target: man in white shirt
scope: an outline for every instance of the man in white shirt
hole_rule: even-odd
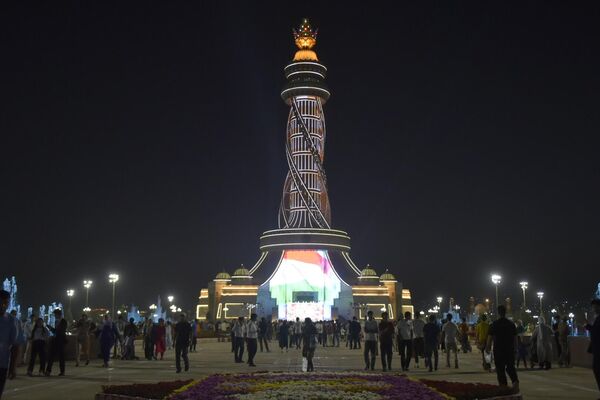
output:
[[[246,327],[244,317],[240,316],[234,324],[232,329],[234,340],[234,358],[236,363],[242,363],[243,361],[242,359],[244,351],[244,339],[246,335]]]
[[[248,365],[252,367],[256,366],[253,361],[257,350],[258,329],[258,325],[256,321],[257,315],[253,313],[251,317],[250,321],[247,322],[246,327],[246,340],[248,348]]]
[[[419,314],[415,314],[415,318],[412,322],[413,334],[413,353],[414,355],[416,368],[419,368],[419,356],[424,357],[424,335],[423,330],[425,323],[421,318]]]
[[[396,332],[398,345],[399,354],[401,359],[401,363],[402,371],[409,371],[409,366],[412,355],[412,342],[413,336],[411,320],[411,313],[405,311],[404,318],[400,317],[397,324],[396,328]]]
[[[457,345],[456,341],[458,334],[458,327],[452,321],[453,315],[449,313],[447,315],[447,322],[443,325],[442,329],[445,339],[444,338],[445,343],[447,362],[447,367],[450,368],[450,352],[453,351],[455,360],[455,368],[459,369],[458,364],[458,356]]]

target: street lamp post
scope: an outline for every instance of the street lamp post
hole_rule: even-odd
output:
[[[520,284],[523,294],[523,304],[522,309],[526,309],[526,290],[528,287],[528,282],[526,281],[521,281]]]
[[[112,283],[112,312],[111,317],[114,321],[115,315],[115,299],[116,287],[116,283],[119,279],[119,275],[114,273],[110,273],[112,274],[109,274],[109,283]]]
[[[69,289],[66,291],[69,301],[69,313],[73,314],[72,313],[72,298],[74,294],[74,290],[73,289]]]
[[[93,282],[90,280],[84,280],[83,283],[83,285],[86,290],[86,298],[85,307],[86,309],[89,308],[89,290],[92,285]]]
[[[543,314],[543,307],[542,300],[544,296],[544,292],[540,291],[541,292],[537,292],[537,295],[539,299],[539,307],[540,311],[539,314],[541,317]]]
[[[170,305],[172,305],[174,298],[174,296],[170,295],[166,297],[168,298],[167,299]],[[174,311],[172,306],[168,308],[172,309],[171,310],[172,314],[175,314],[176,310],[176,307]]]
[[[438,304],[438,307],[440,315],[441,315],[441,305],[443,298],[440,296],[439,295],[436,299]]]
[[[495,297],[496,295],[495,301],[496,299],[495,303],[496,309],[499,305],[499,299],[498,290],[498,286],[500,283],[502,278],[500,275],[496,274],[492,274],[491,279],[493,283],[495,286]],[[496,313],[493,314],[496,315]]]

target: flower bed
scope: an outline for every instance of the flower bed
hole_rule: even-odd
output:
[[[177,381],[161,382],[150,384],[111,385],[102,387],[102,394],[103,398],[128,398],[156,399],[159,400],[168,396],[178,389],[192,382],[192,380],[179,380]]]
[[[521,398],[521,396],[515,394],[512,388],[488,384],[474,383],[464,383],[423,379],[419,380],[428,386],[453,398],[461,400],[493,399],[502,399],[500,398],[514,399]]]

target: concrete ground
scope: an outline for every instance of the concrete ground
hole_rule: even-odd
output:
[[[211,338],[199,342],[197,352],[190,353],[191,369],[188,373],[175,374],[174,351],[167,351],[164,361],[113,361],[111,367],[107,369],[100,367],[101,362],[97,360],[84,367],[75,367],[73,362],[67,362],[66,377],[57,377],[58,365],[54,366],[54,377],[27,377],[24,366],[18,370],[18,377],[14,380],[8,381],[2,399],[37,400],[53,400],[57,399],[74,400],[94,399],[94,393],[99,393],[102,385],[166,381],[179,379],[198,378],[214,373],[230,373],[260,370],[277,371],[301,371],[302,358],[300,351],[295,349],[282,353],[278,348],[269,353],[258,353],[255,361],[258,367],[253,369],[244,364],[234,364],[230,343],[220,343]],[[577,367],[571,368],[554,368],[548,371],[530,370],[518,370],[522,394],[526,400],[538,399],[542,400],[561,399],[583,400],[600,398],[591,370]],[[484,372],[481,367],[481,361],[478,354],[460,354],[460,366],[459,370],[444,368],[445,362],[440,362],[440,370],[433,373],[426,372],[422,364],[419,370],[413,365],[408,375],[418,378],[423,377],[434,379],[467,382],[497,383],[495,374]],[[324,348],[318,347],[315,357],[315,370],[363,370],[364,364],[361,350],[350,350],[345,347],[335,348]],[[395,353],[393,363],[394,368],[399,367],[399,357]],[[137,355],[144,354],[138,345]],[[380,363],[378,359],[377,368],[381,374]]]

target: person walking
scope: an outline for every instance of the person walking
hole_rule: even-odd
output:
[[[138,334],[138,329],[135,323],[134,317],[129,319],[129,324],[126,325],[124,329],[124,336],[125,340],[124,342],[125,350],[123,356],[124,359],[128,360],[132,360],[136,359],[135,354],[135,339]]]
[[[588,321],[585,327],[590,333],[591,338],[590,343],[590,347],[588,350],[593,356],[592,366],[593,372],[599,389],[600,391],[600,299],[596,298],[591,303],[595,317],[594,321]],[[600,284],[599,286],[599,292],[600,290]]]
[[[176,373],[181,373],[181,358],[183,358],[185,371],[189,371],[189,363],[188,352],[190,340],[192,333],[192,327],[186,319],[185,314],[180,314],[180,319],[177,323],[174,328],[174,332],[176,367]]]
[[[486,314],[482,314],[475,328],[475,333],[476,347],[480,350],[482,359],[482,366],[485,371],[491,371],[491,366],[489,362],[487,362],[485,355],[485,349],[487,345],[487,341],[489,333],[490,326]]]
[[[99,335],[101,353],[103,358],[103,367],[108,368],[109,364],[111,349],[114,346],[116,346],[116,341],[117,333],[116,328],[107,313],[104,317],[103,324],[100,331],[100,337]]]
[[[244,317],[240,316],[235,323],[233,328],[235,340],[234,355],[234,359],[236,363],[243,363],[242,357],[243,359],[244,347],[244,339],[246,336],[246,325],[244,321]]]
[[[190,346],[190,351],[192,352],[196,352],[196,348],[197,344],[199,331],[200,327],[200,324],[198,319],[194,319],[194,321],[192,325],[192,340]]]
[[[392,359],[393,351],[394,329],[393,322],[389,321],[387,312],[383,312],[381,316],[383,318],[379,324],[379,333],[380,349],[382,365],[383,371],[391,371]]]
[[[56,358],[58,358],[60,371],[59,376],[65,376],[65,356],[64,351],[67,340],[66,336],[67,322],[62,316],[62,310],[57,308],[53,312],[55,319],[55,327],[50,326],[49,329],[55,335],[50,341],[50,347],[48,363],[47,363],[45,375],[50,377],[53,364]]]
[[[443,335],[444,333],[444,338],[446,353],[447,367],[450,368],[450,353],[454,351],[454,360],[455,368],[458,369],[459,368],[458,359],[457,339],[458,333],[458,328],[455,323],[451,322],[453,317],[451,313],[448,313],[446,317],[447,322],[443,325],[442,330]]]
[[[365,341],[364,344],[364,352],[365,370],[374,370],[377,354],[377,341],[379,333],[378,325],[376,321],[374,320],[372,311],[367,311],[367,320],[365,321],[364,330]]]
[[[32,342],[31,340],[33,328],[34,328],[37,320],[34,314],[31,314],[29,318],[24,325],[24,333],[26,341],[25,351],[23,353],[23,361],[22,359],[23,364],[27,365],[30,359],[31,352],[32,348]]]
[[[438,349],[441,335],[441,330],[436,321],[435,315],[431,314],[429,317],[429,321],[424,325],[423,330],[424,348],[425,366],[430,370],[428,372],[437,371],[439,359]]]
[[[250,367],[255,367],[254,358],[257,352],[258,329],[258,325],[256,321],[257,315],[252,312],[250,319],[246,325],[246,340],[248,351],[248,360],[247,362]]]
[[[82,314],[80,319],[77,321],[75,329],[76,339],[76,362],[75,366],[79,367],[82,353],[85,357],[85,365],[88,365],[90,360],[89,353],[89,336],[90,324],[86,314]]]
[[[151,318],[146,317],[143,327],[144,347],[144,351],[146,360],[152,360],[153,356],[153,347],[152,336],[154,324]]]
[[[568,323],[568,316],[563,316],[557,327],[559,345],[561,349],[559,361],[559,367],[570,367],[570,353],[568,343],[568,338],[571,332],[570,327]]]
[[[122,315],[119,314],[116,321],[112,321],[115,334],[115,342],[113,350],[113,358],[121,358],[123,354],[124,334],[125,322]]]
[[[33,374],[33,369],[35,364],[35,360],[38,356],[40,363],[39,372],[40,375],[44,374],[46,362],[46,345],[49,335],[48,329],[44,326],[44,322],[42,318],[38,318],[35,323],[30,336],[31,350],[30,358],[28,364],[27,375],[31,377]]]
[[[340,342],[341,326],[339,319],[336,319],[333,326],[334,330],[333,331],[333,345],[334,347],[338,347],[340,346]]]
[[[7,309],[9,305],[10,297],[10,293],[4,290],[0,290],[0,397],[2,396],[7,376],[10,360],[12,346],[16,343],[17,337],[17,327],[14,318],[7,313]]]
[[[296,349],[300,349],[301,345],[302,337],[302,324],[299,317],[296,317],[296,320],[293,325],[293,336],[292,341],[293,343],[296,347]]]
[[[10,359],[8,375],[7,374],[8,379],[12,379],[16,378],[16,368],[19,361],[22,361],[22,353],[27,340],[25,336],[24,323],[18,318],[17,314],[17,310],[13,309],[10,313],[14,321],[17,328],[17,335],[15,344],[11,347],[11,355]]]
[[[461,345],[461,349],[463,353],[467,353],[472,351],[471,346],[469,340],[469,325],[468,325],[466,317],[462,317],[461,322],[458,327],[459,329],[459,336]]]
[[[361,328],[360,324],[357,319],[355,315],[352,320],[349,324],[350,344],[350,348],[353,349],[360,349],[360,332]]]
[[[258,340],[260,347],[260,352],[263,352],[263,344],[266,351],[266,352],[270,352],[268,342],[268,332],[270,324],[270,323],[266,321],[265,317],[261,317],[261,319],[258,325]]]
[[[412,320],[413,338],[413,352],[415,363],[416,368],[419,368],[419,357],[424,358],[424,334],[423,330],[425,323],[419,314],[415,314],[415,318]]]
[[[159,318],[159,322],[155,332],[154,339],[154,358],[157,359],[160,355],[160,360],[163,360],[164,356],[164,353],[166,349],[166,331],[165,322],[163,318]]]
[[[540,316],[538,319],[538,324],[532,335],[532,342],[536,343],[536,355],[540,370],[543,368],[547,370],[551,368],[551,363],[553,355],[553,351],[552,344],[554,340],[554,336],[551,328],[547,325],[546,325],[544,317]]]
[[[528,345],[524,339],[525,329],[521,320],[517,320],[516,326],[517,336],[517,354],[516,367],[518,368],[521,360],[523,362],[525,369],[527,369]]]
[[[170,350],[173,349],[173,326],[171,322],[172,321],[167,321],[165,328],[166,336],[165,334],[166,348]],[[218,339],[220,342],[220,337],[217,333],[219,339]]]
[[[287,321],[283,320],[279,326],[279,332],[278,336],[279,340],[279,346],[282,352],[285,347],[287,353],[289,347],[288,344],[288,330]]]
[[[411,313],[407,311],[404,315],[404,318],[400,318],[396,326],[397,341],[398,345],[398,349],[401,360],[401,365],[402,371],[409,371],[409,367],[412,356],[412,345],[413,335],[411,323]]]
[[[498,382],[500,386],[507,386],[507,381],[506,374],[510,377],[514,391],[518,394],[519,382],[515,366],[515,361],[514,357],[517,347],[517,336],[516,327],[514,323],[506,318],[506,307],[500,304],[497,308],[499,318],[491,324],[487,341],[486,350],[489,353],[493,345],[494,364],[495,364]]]
[[[318,333],[315,325],[313,324],[311,319],[307,317],[305,320],[304,325],[302,331],[302,354],[307,360],[307,372],[311,372],[314,371],[313,359],[314,355],[317,345],[317,335]]]

